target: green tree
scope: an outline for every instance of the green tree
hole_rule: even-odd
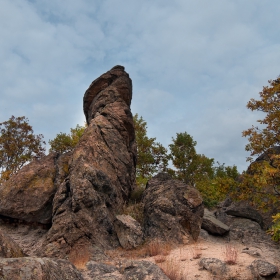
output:
[[[167,171],[168,160],[167,149],[163,147],[160,143],[156,142],[156,138],[149,138],[147,135],[147,123],[143,119],[143,118],[138,116],[136,113],[133,118],[134,122],[136,140],[137,148],[137,155],[136,178],[136,183],[139,185],[146,185],[147,181],[155,174],[161,171]]]
[[[86,126],[81,126],[77,124],[75,128],[71,128],[70,130],[70,134],[68,134],[60,132],[53,140],[49,140],[50,148],[50,152],[54,152],[63,153],[73,150],[79,141],[84,132],[86,128]]]
[[[12,116],[9,120],[4,122],[0,123],[0,168],[1,180],[8,180],[10,176],[18,172],[23,166],[29,162],[34,158],[38,158],[42,157],[45,153],[45,147],[42,146],[46,143],[42,140],[44,135],[35,135],[33,132],[32,126],[29,125],[29,121],[25,116],[20,117],[16,117]]]
[[[200,192],[203,198],[204,203],[207,207],[211,208],[217,205],[217,203],[223,200],[232,190],[236,189],[238,184],[237,179],[239,175],[236,166],[232,167],[218,164],[214,166],[214,158],[209,158],[202,154],[197,154],[195,147],[197,143],[188,133],[184,132],[185,133],[177,133],[176,138],[172,138],[173,143],[169,145],[171,153],[172,162],[176,169],[174,172],[175,177],[183,181],[196,187]]]
[[[204,199],[205,205],[211,208],[216,206],[219,202],[223,200],[228,196],[232,196],[233,192],[238,189],[239,185],[238,180],[240,176],[236,166],[225,166],[225,164],[221,164],[217,161],[217,166],[214,166],[213,170],[214,174],[213,177],[207,185],[205,185],[205,182],[201,182],[198,186],[198,188],[201,192]]]
[[[169,145],[170,151],[170,156],[174,165],[176,169],[175,174],[178,179],[182,180],[187,183],[194,185],[199,181],[208,180],[212,178],[214,174],[213,171],[213,167],[214,159],[205,157],[205,155],[197,154],[195,147],[197,143],[188,133],[184,132],[185,133],[176,133],[176,139],[172,138],[173,143]]]

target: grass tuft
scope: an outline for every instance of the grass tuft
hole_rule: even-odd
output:
[[[172,260],[168,260],[163,263],[159,264],[159,265],[166,275],[170,280],[187,280],[187,275],[184,275],[182,269],[178,263]]]
[[[161,242],[160,240],[156,239],[147,244],[147,252],[149,256],[154,256],[161,255],[166,256],[170,253],[172,246],[170,243]]]
[[[227,244],[225,248],[225,262],[230,265],[235,265],[237,262],[237,251],[234,246],[233,246],[229,244]]]
[[[86,265],[86,264],[90,259],[90,252],[89,247],[90,246],[86,245],[77,244],[73,246],[68,256],[69,257],[69,261],[78,269],[84,269]]]

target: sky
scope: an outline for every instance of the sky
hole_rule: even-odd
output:
[[[279,22],[280,0],[265,1],[261,0],[172,0],[78,0],[59,1],[53,0],[0,0],[0,86],[1,90],[0,113],[0,122],[6,121],[12,116],[27,116],[35,134],[43,134],[46,143],[60,132],[70,132],[70,128],[85,122],[82,102],[84,93],[92,81],[116,65],[123,65],[131,77],[133,84],[133,96],[131,108],[133,114],[138,113],[147,123],[149,137],[156,137],[157,141],[168,147],[176,133],[187,132],[197,143],[196,148],[197,152],[231,166],[235,164],[240,172],[246,169],[249,163],[245,161],[249,153],[245,151],[246,139],[242,137],[242,131],[256,125],[256,121],[264,116],[260,113],[253,112],[246,108],[247,102],[252,98],[258,99],[263,86],[268,86],[268,80],[275,79],[280,75],[280,26]]]

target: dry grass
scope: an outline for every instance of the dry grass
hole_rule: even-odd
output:
[[[71,250],[68,256],[69,257],[69,261],[78,269],[84,269],[86,265],[86,264],[90,259],[90,249],[89,251],[90,246],[88,245],[80,244],[76,244]]]
[[[134,204],[129,204],[124,205],[120,212],[120,214],[130,215],[133,218],[137,221],[142,225],[143,225],[144,221],[144,207],[143,203],[136,203]]]
[[[170,243],[161,242],[161,241],[156,239],[150,242],[146,245],[147,248],[147,252],[149,256],[154,256],[161,255],[166,256],[170,253],[172,246]]]
[[[171,280],[187,280],[187,275],[184,275],[183,271],[179,264],[176,261],[172,260],[168,260],[163,263],[159,264],[159,265],[166,275]]]
[[[224,251],[225,258],[225,262],[230,265],[233,265],[237,263],[237,251],[233,245],[227,244],[225,247],[225,253]]]
[[[200,258],[202,254],[202,250],[201,249],[198,245],[194,245],[194,247],[192,249],[192,259],[198,259]]]
[[[165,243],[158,240],[154,240],[150,242],[142,245],[134,249],[130,250],[126,250],[120,247],[116,249],[112,250],[109,250],[105,251],[106,255],[111,258],[114,259],[124,258],[127,259],[134,259],[150,257],[158,256],[157,258],[158,260],[162,259],[169,254],[172,248],[172,244],[168,243]]]
[[[162,255],[158,255],[154,257],[155,263],[158,263],[156,264],[161,263],[162,263],[166,261],[167,257],[168,256]]]

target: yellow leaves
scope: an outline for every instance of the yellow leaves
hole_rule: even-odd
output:
[[[280,213],[278,213],[274,216],[272,216],[273,220],[273,224],[272,227],[266,232],[269,233],[271,235],[273,240],[277,242],[279,242],[280,240]]]

